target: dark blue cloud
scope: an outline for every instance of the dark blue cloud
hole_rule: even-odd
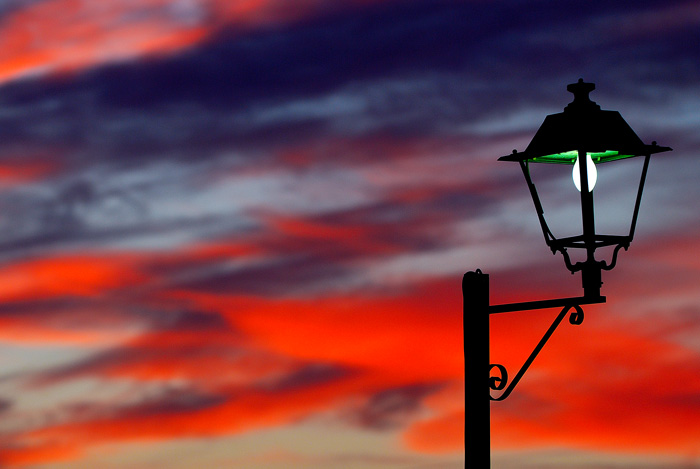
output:
[[[115,414],[122,418],[128,418],[132,416],[139,418],[155,415],[176,414],[187,412],[194,412],[221,405],[228,401],[229,397],[221,394],[207,393],[193,389],[171,388],[166,387],[159,395],[134,405],[122,406],[118,406],[110,410],[110,414]]]
[[[443,388],[441,383],[422,383],[418,384],[386,389],[371,395],[365,404],[348,417],[354,423],[360,426],[376,430],[382,430],[394,428],[403,425],[420,410],[426,397]]]
[[[321,385],[345,378],[353,374],[353,371],[339,366],[318,363],[320,364],[312,364],[302,365],[297,369],[285,374],[278,379],[266,381],[255,386],[259,390],[265,392],[285,393],[307,388]]]
[[[106,157],[124,162],[160,155],[202,159],[221,148],[268,148],[332,133],[326,117],[301,113],[296,120],[269,120],[260,125],[245,120],[255,109],[298,100],[310,100],[340,92],[351,85],[359,87],[347,99],[382,99],[362,92],[393,80],[422,78],[424,89],[411,89],[382,106],[367,105],[364,114],[375,115],[375,127],[365,128],[364,132],[425,133],[538,104],[560,107],[564,84],[581,77],[602,83],[613,94],[643,85],[692,85],[700,75],[697,60],[698,28],[682,25],[658,32],[633,31],[624,21],[682,5],[647,1],[623,8],[605,1],[565,4],[545,2],[500,2],[408,1],[369,8],[335,12],[298,23],[246,33],[224,31],[206,43],[172,56],[97,67],[69,77],[29,80],[4,86],[0,98],[0,133],[5,149],[16,143],[66,147],[73,156],[81,155],[84,162]],[[417,116],[387,124],[387,115],[405,115],[411,109]]]

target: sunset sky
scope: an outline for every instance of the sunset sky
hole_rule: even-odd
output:
[[[591,96],[603,109],[618,110],[643,141],[674,148],[652,158],[634,242],[613,271],[602,274],[607,304],[587,307],[583,325],[561,325],[512,396],[492,406],[492,467],[503,469],[700,469],[700,83],[700,1],[185,0],[5,0],[0,3],[0,468],[70,469],[221,468],[457,469],[464,466],[464,389],[461,280],[464,272],[479,268],[491,275],[491,300],[496,303],[582,295],[580,283],[547,248],[518,165],[496,161],[516,148],[523,151],[546,115],[560,112],[572,99],[565,86],[581,78],[597,85]],[[491,359],[515,373],[557,314],[557,310],[503,314],[491,319]],[[601,167],[596,190],[599,228],[613,231],[628,228],[631,208],[615,206],[635,191],[633,161]],[[567,171],[543,175],[543,190],[556,194],[545,210],[566,231],[581,222],[576,190]]]

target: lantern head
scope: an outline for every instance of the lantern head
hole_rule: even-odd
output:
[[[627,249],[633,237],[650,155],[672,150],[671,148],[659,146],[655,142],[646,146],[617,111],[601,110],[599,105],[589,99],[589,94],[596,86],[581,79],[576,83],[568,85],[566,89],[574,94],[574,100],[560,113],[548,115],[525,150],[501,157],[498,161],[512,161],[520,164],[536,209],[545,240],[553,253],[562,252],[567,267],[571,272],[582,271],[585,296],[600,296],[600,271],[613,269],[620,248]],[[593,200],[593,192],[597,177],[596,165],[644,156],[644,162],[628,235],[609,235],[596,233]],[[531,178],[529,167],[530,163],[573,165],[572,177],[577,188],[581,193],[582,234],[563,238],[556,238],[548,227],[537,191]],[[611,262],[595,261],[594,251],[602,246],[615,246]],[[572,263],[566,248],[586,249],[587,256],[584,262]]]

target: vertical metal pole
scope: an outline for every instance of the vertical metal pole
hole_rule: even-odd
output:
[[[490,399],[489,376],[490,368],[489,345],[489,276],[478,270],[474,272],[468,272],[464,275],[462,284],[463,298],[464,357],[465,367],[465,467],[469,469],[490,469]]]
[[[595,260],[594,253],[596,248],[595,241],[595,225],[593,195],[588,186],[588,181],[589,177],[587,167],[586,151],[582,150],[578,150],[578,156],[580,176],[583,237],[587,252],[587,257],[582,270],[582,284],[585,297],[599,297],[601,285],[601,268]]]

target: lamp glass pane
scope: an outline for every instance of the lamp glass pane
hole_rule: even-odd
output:
[[[613,165],[597,166],[598,180],[594,190],[595,230],[597,235],[626,236],[629,232],[644,158],[630,158]],[[559,239],[582,235],[581,195],[572,182],[572,166],[561,164],[529,165],[529,173],[536,187],[547,224],[553,235]],[[569,249],[572,262],[584,262],[587,256],[584,249]],[[610,260],[614,246],[599,248],[601,258]],[[642,203],[640,223],[644,223],[644,203]]]
[[[528,161],[535,163],[564,164],[575,164],[578,153],[576,150],[540,156],[532,158]],[[623,153],[613,150],[609,150],[602,152],[588,152],[587,155],[590,155],[594,163],[603,163],[638,156],[633,154]]]

